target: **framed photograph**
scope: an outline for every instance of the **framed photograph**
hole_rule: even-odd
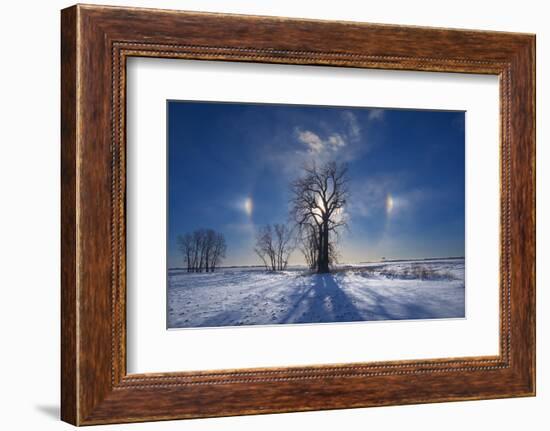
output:
[[[535,395],[535,35],[80,5],[62,11],[62,396],[61,419],[76,425],[83,425],[528,396]]]
[[[389,320],[465,318],[465,163],[465,112],[448,111],[181,101],[168,101],[168,246],[167,325],[168,329],[309,323],[341,323]]]

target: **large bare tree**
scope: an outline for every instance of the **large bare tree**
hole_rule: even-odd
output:
[[[292,196],[291,205],[291,216],[298,227],[302,237],[302,251],[306,250],[310,260],[314,258],[314,268],[320,273],[330,272],[330,266],[336,255],[335,243],[339,230],[347,224],[344,214],[344,208],[349,198],[349,193],[347,173],[347,166],[332,161],[319,166],[314,163],[304,166],[304,175],[296,180],[291,185]],[[311,247],[315,247],[315,253],[313,258]]]
[[[299,241],[299,248],[305,259],[307,266],[312,270],[317,270],[319,241],[317,226],[309,226],[305,226],[300,230]],[[334,231],[332,239],[328,242],[329,252],[329,267],[337,263],[339,255],[337,245],[336,237],[338,236],[338,232]]]

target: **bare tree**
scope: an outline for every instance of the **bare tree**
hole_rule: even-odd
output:
[[[223,234],[219,233],[215,233],[211,255],[210,266],[210,271],[214,272],[216,268],[221,262],[225,257],[227,248],[225,238]]]
[[[308,268],[312,270],[316,268],[317,265],[318,243],[317,229],[311,225],[305,225],[301,227],[300,244],[299,248],[303,255],[306,261]]]
[[[263,262],[266,269],[274,271],[276,270],[276,255],[275,246],[273,240],[273,231],[272,226],[268,224],[259,228],[256,234],[256,242],[254,250]]]
[[[205,272],[209,272],[210,267],[214,248],[216,239],[216,232],[212,229],[206,229],[203,234],[205,235],[203,239],[204,243],[203,245],[204,249],[204,258]]]
[[[303,255],[309,269],[313,270],[317,270],[317,263],[319,243],[317,228],[311,225],[309,226],[304,226],[301,230],[299,240],[299,249]],[[336,245],[337,241],[333,238],[328,242],[329,250],[329,267],[337,263],[338,263],[338,249]]]
[[[282,224],[268,225],[263,226],[257,231],[256,238],[256,244],[254,250],[263,262],[266,269],[273,271],[278,271],[286,269],[289,257],[295,247],[294,232],[286,225]]]
[[[202,272],[204,261],[204,249],[203,251],[204,240],[203,229],[199,229],[194,231],[192,235],[193,235],[193,243],[194,251],[193,264],[193,268],[194,272]]]
[[[284,224],[275,224],[273,229],[275,234],[275,244],[277,264],[277,270],[285,270],[288,263],[289,256],[294,250],[296,246],[293,229]]]
[[[194,254],[193,242],[193,238],[191,234],[188,233],[184,235],[179,235],[177,239],[179,248],[185,259],[187,268],[187,272],[192,272],[192,262]]]
[[[178,236],[178,244],[186,262],[188,272],[213,272],[225,256],[226,252],[226,243],[223,234],[217,232],[212,229],[198,229],[190,233]]]
[[[349,197],[347,174],[347,167],[332,161],[319,167],[314,163],[304,167],[304,176],[294,181],[291,185],[292,196],[291,205],[291,216],[298,227],[302,237],[302,248],[304,248],[304,238],[307,253],[311,254],[311,246],[315,247],[316,251],[315,260],[315,267],[318,273],[326,273],[330,271],[330,266],[336,256],[336,250],[334,242],[339,229],[347,225],[343,211]]]

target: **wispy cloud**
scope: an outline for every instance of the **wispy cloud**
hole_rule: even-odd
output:
[[[327,142],[333,149],[337,149],[346,145],[346,141],[344,139],[340,134],[334,134],[330,136],[329,137]]]
[[[329,123],[326,119],[319,120],[318,124],[311,122],[306,126],[299,124],[295,124],[292,133],[294,144],[289,146],[283,145],[277,147],[285,149],[278,152],[271,152],[265,156],[271,162],[284,177],[293,178],[300,174],[304,165],[312,160],[322,163],[331,160],[343,162],[351,162],[363,156],[372,146],[368,138],[368,130],[371,123],[380,121],[384,115],[384,109],[377,109],[361,110],[356,111],[345,109],[337,113]]]
[[[341,123],[334,125],[332,129],[326,130],[322,133],[317,130],[304,129],[300,127],[295,127],[297,142],[305,146],[305,152],[304,156],[315,156],[321,160],[332,159],[341,159],[347,161],[352,160],[358,152],[357,150],[362,136],[362,130],[356,115],[350,111],[343,111],[341,114]]]
[[[356,140],[360,138],[361,134],[361,127],[360,127],[356,116],[353,112],[349,111],[343,111],[342,115],[344,122],[347,123],[348,129],[348,134],[352,140]],[[370,113],[369,116],[370,119]]]
[[[373,108],[375,109],[370,109],[368,115],[368,119],[371,121],[378,121],[383,119],[385,115],[385,110],[380,108]]]
[[[336,152],[347,145],[347,139],[339,133],[333,133],[323,139],[317,134],[309,130],[296,129],[296,134],[298,141],[306,146],[309,153],[313,155],[319,155],[327,153],[332,153]]]
[[[324,150],[325,146],[325,142],[316,134],[312,131],[306,130],[305,131],[297,129],[296,131],[298,140],[304,144],[308,147],[310,152],[315,153],[320,153]]]

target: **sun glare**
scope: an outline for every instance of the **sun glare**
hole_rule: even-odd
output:
[[[392,212],[394,205],[394,201],[391,195],[389,193],[386,198],[386,211],[388,215]]]
[[[249,197],[250,198],[246,198],[244,202],[244,210],[246,214],[250,217],[252,215],[253,207],[253,202],[251,198]]]

